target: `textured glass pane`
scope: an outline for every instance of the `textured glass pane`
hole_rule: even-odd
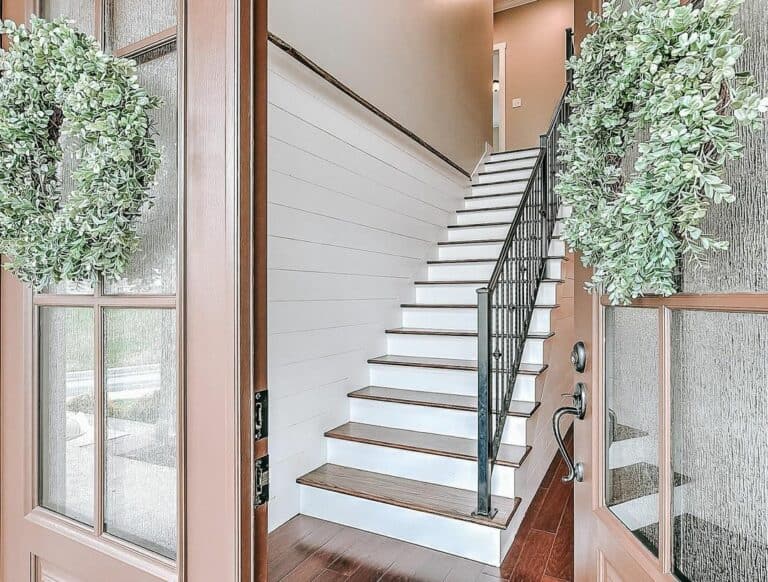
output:
[[[698,269],[688,265],[684,270],[683,288],[686,292],[697,293],[742,292],[768,292],[768,124],[756,132],[741,130],[741,140],[746,146],[743,159],[729,164],[725,177],[726,182],[732,185],[737,199],[735,203],[713,206],[703,227],[703,231],[730,242],[730,250],[726,252],[713,252],[708,264]],[[746,0],[736,19],[737,25],[750,40],[736,70],[750,71],[755,74],[762,95],[768,94],[768,5],[765,0]]]
[[[176,326],[175,311],[166,309],[110,309],[105,312],[105,336],[106,450],[105,520],[106,532],[171,558],[175,557],[177,533],[177,469],[176,465],[177,427]]]
[[[39,315],[39,503],[44,507],[90,525],[93,524],[94,475],[94,347],[93,310],[85,308],[40,307]]]
[[[176,289],[178,210],[177,152],[178,134],[177,109],[177,55],[175,50],[157,50],[152,56],[156,57],[139,64],[139,79],[145,89],[151,94],[159,96],[164,100],[164,105],[153,116],[156,139],[163,149],[161,166],[156,177],[157,184],[153,190],[155,198],[154,206],[142,216],[139,231],[140,247],[132,258],[126,273],[120,281],[106,283],[105,292],[112,294],[174,294]]]
[[[94,34],[94,27],[95,21],[94,10],[95,4],[94,0],[42,0],[40,14],[43,18],[50,19],[61,17],[74,20],[76,27],[83,32],[92,35]]]
[[[606,504],[621,521],[656,554],[658,550],[658,494],[659,490],[658,451],[659,366],[658,311],[654,309],[610,308],[606,310],[605,331],[606,451]]]
[[[766,396],[768,373],[768,314],[748,314],[683,311],[672,313],[672,459],[674,472],[684,476],[684,484],[673,487],[674,525],[673,530],[674,564],[681,578],[695,582],[748,581],[768,581],[768,441],[765,431],[768,423]]]
[[[112,50],[122,48],[172,27],[176,25],[177,0],[153,0],[149,3],[144,0],[106,0],[107,12],[106,38],[108,48]]]

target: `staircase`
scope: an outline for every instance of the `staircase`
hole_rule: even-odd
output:
[[[538,148],[490,155],[455,218],[437,247],[437,259],[426,262],[427,280],[415,282],[414,302],[401,305],[402,327],[386,330],[387,354],[368,360],[371,384],[349,393],[350,422],[326,432],[327,464],[299,478],[302,513],[498,566],[512,543],[520,523],[552,453],[531,450],[533,427],[539,422],[549,422],[552,411],[541,408],[541,389],[547,368],[545,354],[551,337],[551,313],[557,306],[557,286],[561,281],[564,244],[557,236],[562,226],[557,222],[536,301],[492,478],[492,506],[498,511],[491,517],[476,516],[478,493],[478,333],[477,289],[487,285],[540,152]],[[535,455],[549,457],[532,462]]]

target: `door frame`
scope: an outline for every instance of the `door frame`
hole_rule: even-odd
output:
[[[40,527],[74,547],[88,547],[96,551],[101,565],[117,560],[170,580],[266,580],[266,505],[254,510],[253,472],[254,458],[267,455],[266,439],[254,441],[254,393],[266,390],[266,101],[267,0],[225,2],[180,0],[178,31],[181,47],[196,47],[194,53],[180,50],[179,138],[183,191],[178,202],[187,219],[179,225],[180,278],[177,315],[185,335],[178,335],[179,392],[185,392],[179,412],[179,550],[175,566],[122,545],[80,534],[65,517],[41,515]],[[0,321],[2,334],[0,378],[10,381],[4,386],[31,386],[30,311],[28,307]],[[31,465],[30,444],[26,438],[24,460],[18,458],[10,443],[0,440],[0,486],[5,490],[9,467]],[[0,301],[22,306],[29,291],[6,272],[0,279]],[[22,22],[36,8],[34,0],[1,0],[0,15]],[[9,529],[9,509],[0,505],[0,538],[10,539],[18,533]],[[5,567],[9,547],[0,543],[0,569]],[[29,394],[8,395],[0,393],[4,405],[8,398],[28,400]],[[27,490],[24,505],[31,508],[36,502]],[[45,558],[30,558],[30,573],[35,576],[36,562]],[[66,546],[51,550],[57,557],[67,554]],[[35,434],[25,419],[27,436]],[[24,360],[24,369],[19,376],[19,360]]]
[[[506,58],[507,42],[493,44],[493,53],[498,53],[499,57],[499,77],[498,79],[500,87],[498,94],[499,104],[499,151],[502,152],[506,150],[506,111],[507,107],[506,98]]]

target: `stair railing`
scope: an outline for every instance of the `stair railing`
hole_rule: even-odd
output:
[[[496,512],[492,505],[492,473],[496,464],[506,421],[522,359],[524,347],[533,315],[538,291],[546,272],[546,262],[554,228],[558,215],[560,202],[555,190],[559,166],[557,154],[560,137],[560,127],[568,121],[570,111],[566,99],[573,83],[570,69],[567,74],[565,90],[557,106],[547,133],[541,136],[540,149],[516,213],[487,286],[478,290],[478,488],[477,515],[492,518]],[[573,29],[566,29],[566,58],[573,54]]]

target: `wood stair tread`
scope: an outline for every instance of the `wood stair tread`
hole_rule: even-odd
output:
[[[417,285],[471,285],[487,286],[488,280],[457,280],[435,281],[425,281],[415,281],[414,284]],[[547,278],[543,278],[542,283],[564,283],[565,279]]]
[[[367,360],[369,364],[375,364],[420,367],[472,371],[478,371],[477,360],[441,358],[400,355],[384,355]],[[543,372],[548,368],[548,364],[539,365],[537,364],[521,364],[517,373],[524,375],[537,375]]]
[[[503,226],[507,226],[511,225],[511,221],[506,221],[504,222],[492,222],[484,223],[462,224],[457,224],[449,225],[446,227],[450,229],[455,228],[475,228],[482,227]]]
[[[472,239],[474,240],[456,241],[445,241],[437,242],[438,246],[468,245],[475,244],[503,244],[505,241],[505,239]]]
[[[410,303],[408,304],[401,304],[401,308],[419,308],[436,309],[434,308],[443,309],[477,309],[477,304],[439,304],[417,303]],[[537,304],[533,307],[536,309],[555,309],[559,308],[559,304]],[[514,307],[523,307],[517,305]]]
[[[325,437],[362,443],[471,461],[477,461],[477,441],[473,439],[366,424],[350,422],[326,432]],[[500,444],[497,460],[497,464],[514,468],[520,467],[530,451],[531,447],[507,444]]]
[[[501,162],[492,162],[497,164],[504,163],[516,162],[520,160],[530,160],[531,164],[515,168],[505,169],[496,169],[486,170],[478,172],[478,175],[485,176],[499,174],[509,172],[513,172],[531,170],[534,168],[536,158],[519,158],[521,159],[508,160]],[[527,179],[516,179],[512,181],[527,181]],[[475,185],[483,185],[478,183]]]
[[[471,515],[476,508],[477,496],[475,492],[398,477],[330,464],[326,464],[296,479],[299,484],[319,488],[373,501],[500,529],[506,529],[520,503],[520,498],[493,497],[493,507],[498,508],[498,513],[491,519]]]
[[[489,207],[466,209],[461,209],[456,211],[457,214],[461,214],[477,212],[495,211],[508,210],[514,210],[520,207],[517,205],[509,205],[507,206]]]
[[[477,332],[470,330],[446,329],[418,328],[411,328],[401,327],[387,329],[385,333],[391,334],[412,335],[426,335],[443,336],[466,337],[477,337]],[[554,332],[549,332],[545,333],[539,332],[529,332],[526,337],[529,339],[548,339],[554,336]]]
[[[497,257],[493,258],[485,258],[463,259],[442,259],[428,260],[427,263],[428,265],[451,264],[476,263],[494,263],[498,261]]]
[[[477,396],[450,394],[376,386],[368,386],[349,393],[349,398],[355,398],[412,405],[471,412],[477,412]],[[507,413],[512,416],[530,418],[538,408],[540,402],[533,402],[513,400]]]

